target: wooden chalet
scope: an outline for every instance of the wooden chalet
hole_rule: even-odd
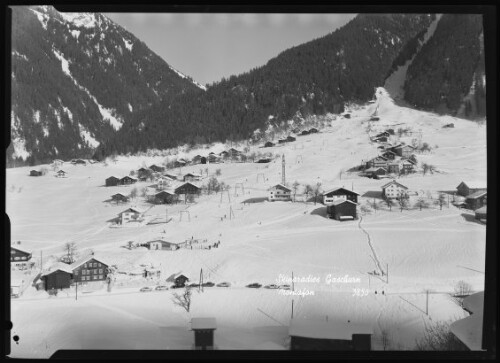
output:
[[[220,162],[220,157],[218,157],[218,156],[214,154],[210,154],[208,157],[208,162],[211,163],[216,163]]]
[[[137,170],[136,174],[138,179],[142,181],[147,179],[153,172],[151,169],[142,167],[141,168]]]
[[[339,351],[371,351],[371,337],[373,334],[373,330],[370,326],[362,324],[355,324],[348,322],[317,320],[316,321],[296,318],[290,320],[289,330],[290,342],[290,350]]]
[[[486,191],[486,187],[483,182],[461,182],[457,187],[457,195],[463,196],[465,197],[469,196],[469,195],[479,191]]]
[[[190,279],[186,276],[183,274],[175,274],[171,276],[165,281],[169,282],[173,282],[176,287],[184,287],[186,282],[190,281]]]
[[[366,168],[371,168],[386,167],[388,161],[387,158],[386,158],[382,156],[378,156],[371,159],[366,162]]]
[[[383,167],[371,167],[367,169],[363,172],[368,176],[374,178],[379,178],[379,177],[387,174],[387,169]]]
[[[480,208],[486,205],[487,199],[487,192],[485,191],[478,191],[468,195],[465,200],[466,205],[468,209],[475,210]]]
[[[182,194],[186,194],[184,195],[191,194],[200,194],[201,190],[201,188],[194,184],[189,182],[185,182],[185,183],[177,187],[174,192],[179,195]]]
[[[392,150],[398,156],[407,158],[411,156],[414,153],[415,149],[416,148],[410,145],[398,145],[396,146],[391,148],[391,152]]]
[[[401,196],[406,197],[408,197],[408,187],[404,186],[394,180],[382,186],[382,197],[384,198],[391,199],[395,199]]]
[[[76,261],[69,266],[72,271],[73,277],[75,282],[84,282],[105,281],[107,278],[108,270],[109,266],[91,255],[82,258]]]
[[[180,244],[178,243],[167,241],[163,239],[159,238],[160,239],[154,239],[143,244],[146,247],[150,250],[167,250],[171,251],[176,250],[180,248]]]
[[[292,190],[281,184],[276,184],[276,185],[268,189],[269,194],[268,199],[270,201],[290,201],[291,199],[291,194]]]
[[[214,332],[217,328],[216,319],[204,317],[191,318],[191,330],[194,331],[194,350],[214,350]]]
[[[292,142],[296,141],[296,138],[292,136],[288,136],[286,139],[287,142]]]
[[[401,170],[402,166],[399,162],[389,162],[387,165],[387,172],[390,173],[395,174],[399,174]]]
[[[11,249],[10,262],[28,262],[32,257],[32,252],[26,250],[22,248],[17,246],[15,247],[11,246]]]
[[[106,179],[105,180],[105,185],[106,187],[111,186],[116,186],[121,184],[120,179],[116,177],[112,176]]]
[[[166,169],[165,168],[161,166],[158,166],[154,164],[150,166],[149,169],[155,172],[161,173],[162,172]]]
[[[341,221],[346,220],[353,220],[357,219],[357,214],[356,210],[358,204],[350,200],[338,199],[327,205],[327,217]]]
[[[32,170],[31,170],[29,175],[32,176],[41,176],[43,175],[42,171]]]
[[[202,176],[198,174],[194,173],[188,173],[183,176],[183,181],[187,182],[188,181],[198,181],[202,179]]]
[[[118,193],[111,196],[111,202],[120,203],[124,202],[128,202],[129,201],[129,197],[121,193]]]
[[[137,182],[137,179],[133,178],[129,176],[126,176],[120,179],[120,184],[123,185],[129,185],[133,184]]]
[[[70,287],[73,276],[72,270],[68,264],[62,262],[58,262],[49,269],[43,272],[40,277],[43,282],[44,288],[47,291],[54,289],[62,289]]]
[[[412,160],[411,159],[407,159],[402,161],[401,165],[403,173],[409,173],[413,171],[416,163]]]
[[[397,156],[394,152],[390,150],[385,150],[381,155],[381,157],[385,158],[387,160],[395,160],[396,156]]]
[[[275,144],[269,141],[265,143],[264,146],[265,147],[274,147],[275,145]]]
[[[349,200],[355,203],[358,203],[358,198],[359,194],[353,191],[346,189],[342,187],[338,187],[325,191],[323,194],[323,201],[324,205],[332,203],[337,200]]]
[[[150,196],[150,201],[157,204],[169,204],[173,203],[177,200],[178,196],[174,193],[166,190],[163,190]]]
[[[318,133],[319,131],[319,130],[315,128],[312,128],[307,132],[312,133]]]

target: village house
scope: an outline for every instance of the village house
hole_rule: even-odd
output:
[[[290,201],[291,199],[291,194],[292,190],[281,184],[278,184],[268,189],[269,193],[268,201]]]
[[[66,172],[62,170],[58,170],[55,176],[58,177],[62,178],[66,177],[67,172],[66,174]]]
[[[394,180],[382,186],[382,197],[384,198],[391,199],[395,199],[401,197],[408,197],[408,192],[407,194],[408,188]]]
[[[70,287],[73,276],[71,268],[68,264],[62,262],[58,262],[49,269],[45,271],[40,275],[40,279],[42,280],[44,288],[47,291],[54,289],[62,289]]]
[[[147,179],[152,173],[153,172],[152,170],[147,168],[141,167],[141,168],[137,170],[136,174],[138,179],[142,181]]]
[[[486,191],[486,187],[483,182],[461,182],[457,187],[457,195],[463,196],[466,197],[473,193],[480,191]]]
[[[286,139],[287,142],[291,142],[296,141],[296,138],[292,136],[288,136]]]
[[[220,158],[218,157],[214,154],[210,154],[208,157],[208,162],[211,163],[216,163],[220,162]]]
[[[200,174],[192,173],[188,173],[184,175],[183,180],[183,181],[187,182],[188,181],[198,181],[202,179],[202,176]]]
[[[34,266],[34,262],[31,261],[32,257],[32,252],[24,249],[18,246],[15,247],[11,246],[11,255],[10,257],[11,267],[20,270],[25,270],[30,268]]]
[[[161,190],[166,188],[170,186],[173,181],[173,179],[169,177],[164,175],[161,175],[156,178],[156,186],[155,184],[156,189]]]
[[[408,158],[414,153],[415,147],[414,147],[410,145],[398,145],[391,148],[391,150],[397,155],[401,157]]]
[[[120,184],[123,185],[128,185],[133,184],[137,182],[137,179],[133,178],[129,176],[126,176],[120,179]]]
[[[395,174],[399,174],[400,172],[400,167],[402,167],[402,165],[398,162],[389,162],[387,165],[387,172],[390,173]]]
[[[70,265],[70,267],[75,282],[86,282],[105,281],[107,277],[108,271],[108,265],[98,260],[91,255],[84,257]]]
[[[154,164],[150,166],[149,169],[155,172],[161,173],[162,172],[166,169],[165,168],[161,166],[158,166]]]
[[[265,147],[274,147],[275,145],[275,144],[269,141],[265,143],[264,146]]]
[[[106,187],[111,186],[115,186],[120,185],[120,179],[116,177],[112,176],[106,179],[105,180],[105,185]]]
[[[357,203],[359,194],[355,192],[349,190],[342,187],[337,187],[324,192],[323,195],[323,202],[325,205],[333,203],[334,201],[341,200],[349,200],[355,203]]]
[[[403,173],[406,174],[410,173],[414,170],[415,166],[416,163],[411,159],[405,159],[407,160],[403,160],[401,164]]]
[[[173,282],[175,286],[175,287],[179,288],[180,287],[184,287],[186,282],[187,282],[191,280],[186,276],[184,274],[180,274],[179,272],[179,274],[175,274],[169,277],[166,281],[169,282]]]
[[[236,158],[240,156],[241,156],[242,153],[236,149],[232,148],[231,147],[228,151],[228,156],[232,158]]]
[[[180,244],[179,243],[167,241],[163,239],[159,238],[160,239],[155,239],[144,243],[144,246],[148,248],[150,250],[167,250],[171,251],[176,250],[180,248]]]
[[[124,224],[141,220],[142,217],[144,212],[143,211],[132,207],[118,214],[118,221],[120,224]]]
[[[467,196],[465,200],[466,205],[468,209],[475,210],[480,208],[486,205],[487,200],[487,192],[485,191],[477,191]]]
[[[356,209],[358,204],[350,200],[338,199],[327,205],[327,216],[330,218],[335,219],[340,221],[357,219],[357,214]]]
[[[330,350],[355,351],[371,351],[371,337],[373,334],[373,330],[370,326],[363,324],[356,324],[348,322],[317,320],[310,320],[295,318],[290,320],[289,330],[288,331],[290,338],[290,350],[317,350],[326,351]]]
[[[194,156],[192,159],[192,164],[200,164],[201,162],[201,160],[202,156],[198,154],[199,155]]]
[[[43,175],[42,171],[32,170],[31,170],[29,175],[32,176],[41,176]]]
[[[174,193],[170,191],[164,190],[161,191],[152,195],[149,195],[148,198],[151,202],[158,204],[169,204],[173,203],[177,200],[178,196]]]
[[[214,331],[217,327],[216,318],[202,317],[191,318],[191,330],[194,331],[194,350],[214,350]]]
[[[129,197],[121,193],[118,193],[111,196],[111,202],[119,203],[122,202],[127,202],[129,201]]]
[[[382,156],[378,156],[371,159],[366,162],[366,168],[376,168],[381,167],[385,168],[387,164],[388,160],[384,157]]]
[[[386,150],[380,155],[387,160],[395,160],[396,156],[396,155],[393,151],[389,150]]]

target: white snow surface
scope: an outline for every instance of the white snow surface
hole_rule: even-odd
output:
[[[130,51],[132,51],[133,43],[130,41],[124,38],[123,39],[124,43],[126,48]]]
[[[10,219],[12,240],[18,240],[36,256],[43,252],[45,267],[62,254],[64,242],[74,242],[82,255],[91,249],[122,271],[133,271],[145,265],[159,269],[161,278],[151,280],[119,274],[110,293],[104,288],[78,287],[78,301],[73,288],[49,299],[45,291],[36,291],[31,285],[20,298],[12,300],[12,333],[21,336],[20,344],[12,344],[12,358],[46,358],[58,349],[192,349],[193,337],[189,322],[191,317],[216,317],[215,343],[219,349],[253,349],[261,345],[287,347],[292,298],[294,302],[294,318],[350,322],[369,326],[373,329],[372,348],[381,351],[381,329],[388,328],[395,348],[412,349],[427,323],[460,319],[468,315],[450,297],[456,283],[463,279],[476,291],[484,290],[484,273],[486,226],[472,221],[474,213],[449,206],[419,210],[382,210],[362,215],[362,220],[340,222],[324,218],[325,208],[322,204],[305,203],[300,189],[296,202],[266,202],[267,188],[281,181],[281,159],[268,164],[236,163],[197,165],[166,171],[175,174],[196,173],[208,167],[210,176],[220,169],[219,179],[232,187],[228,195],[201,195],[194,204],[155,205],[144,214],[149,218],[172,218],[168,224],[155,224],[134,228],[109,228],[107,221],[128,207],[147,208],[152,207],[140,196],[125,205],[102,203],[115,193],[129,194],[135,186],[139,190],[153,183],[142,182],[129,186],[103,187],[105,179],[112,175],[122,177],[146,164],[162,164],[165,156],[119,156],[116,163],[69,167],[69,178],[29,177],[30,166],[6,170],[6,190],[15,185],[15,192],[6,192],[6,211]],[[378,154],[377,144],[370,143],[369,134],[389,128],[407,127],[422,131],[424,141],[439,146],[427,154],[417,154],[418,161],[434,164],[440,172],[426,175],[419,173],[397,180],[413,191],[436,193],[442,190],[454,190],[462,180],[486,180],[486,127],[478,123],[397,106],[384,88],[378,88],[375,103],[352,108],[350,119],[338,118],[319,133],[298,137],[297,141],[264,150],[285,155],[287,183],[315,184],[319,179],[324,189],[345,186],[360,194],[360,203],[365,205],[370,198],[366,193],[379,190],[388,181],[363,178],[344,171]],[[183,273],[197,283],[201,268],[206,281],[232,283],[230,288],[205,288],[203,293],[194,290],[190,314],[172,303],[174,290],[140,293],[140,287],[161,284],[172,274]],[[207,239],[209,244],[220,241],[220,248],[168,251],[150,251],[144,248],[128,249],[122,247],[129,241],[140,242],[161,237],[178,243],[190,238]],[[279,290],[244,288],[249,283],[282,284],[281,277],[291,277],[311,276],[319,277],[319,283],[296,282],[295,291],[313,291],[313,295],[282,295]],[[230,145],[216,144],[202,150],[178,148],[177,158],[227,150]],[[390,280],[366,274],[376,269],[373,250],[384,268],[388,263]],[[327,283],[329,276],[359,278],[359,283]],[[353,296],[354,287],[369,290],[367,296]],[[426,289],[433,291],[429,296],[429,316],[425,312]],[[368,121],[377,106],[380,122]],[[373,251],[360,227],[359,223],[370,235]],[[443,130],[443,125],[452,122],[456,127]],[[267,180],[257,178],[262,172]],[[263,150],[252,147],[250,152]]]
[[[90,146],[94,148],[98,147],[100,143],[95,139],[85,127],[80,124],[79,125],[80,134],[84,140],[88,142]]]
[[[96,23],[96,18],[95,14],[91,13],[76,13],[62,12],[57,13],[67,22],[71,23],[77,27],[91,28],[95,27]]]

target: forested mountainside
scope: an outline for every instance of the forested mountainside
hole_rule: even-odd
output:
[[[435,16],[423,14],[402,15],[376,15],[364,14],[359,15],[343,27],[321,38],[286,50],[263,66],[211,85],[205,93],[190,91],[176,98],[175,102],[162,102],[151,107],[134,113],[131,119],[112,137],[98,147],[94,157],[98,158],[115,153],[134,152],[151,148],[166,148],[186,143],[198,143],[251,138],[255,130],[266,128],[268,122],[280,123],[291,118],[299,112],[299,117],[306,117],[311,114],[337,113],[342,111],[348,102],[365,102],[373,97],[374,87],[380,86],[404,49],[428,28]]]
[[[415,107],[465,117],[485,116],[485,72],[482,16],[470,14],[444,14],[440,20],[435,33],[417,54],[414,60],[408,69],[406,81],[404,87],[406,100]]]
[[[87,13],[61,13],[49,6],[13,6],[12,10],[11,143],[7,151],[7,165],[37,164],[57,158],[66,159],[77,157],[90,157],[99,144],[117,132],[134,112],[150,107],[162,100],[168,106],[176,96],[188,92],[205,92],[188,77],[176,71],[133,35],[101,14]]]

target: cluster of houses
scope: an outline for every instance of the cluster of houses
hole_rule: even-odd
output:
[[[29,175],[32,176],[40,176],[44,175],[44,172],[41,170],[31,170]],[[67,173],[64,170],[60,169],[54,175],[55,177],[64,178],[65,178]]]
[[[180,167],[185,166],[190,164],[194,165],[196,164],[219,163],[226,159],[237,160],[241,160],[243,153],[235,148],[231,148],[223,151],[218,154],[211,152],[207,155],[203,156],[199,154],[195,155],[191,160],[187,160],[182,158],[175,161],[174,163],[174,167]]]
[[[299,136],[303,136],[308,135],[314,133],[319,133],[318,129],[314,128],[312,128],[308,130],[301,130],[298,128],[296,128],[291,131],[296,135]],[[282,144],[296,141],[296,137],[290,135],[285,138],[280,139],[278,140],[278,144]],[[271,141],[267,141],[263,146],[264,148],[269,147],[274,147],[276,144]]]
[[[394,175],[407,174],[415,171],[417,160],[414,153],[415,147],[403,144],[397,144],[399,145],[385,147],[381,154],[363,163],[363,174],[366,176],[377,179],[382,176],[391,174]],[[376,140],[380,140],[380,138],[387,140],[388,133],[384,132],[375,136]]]

